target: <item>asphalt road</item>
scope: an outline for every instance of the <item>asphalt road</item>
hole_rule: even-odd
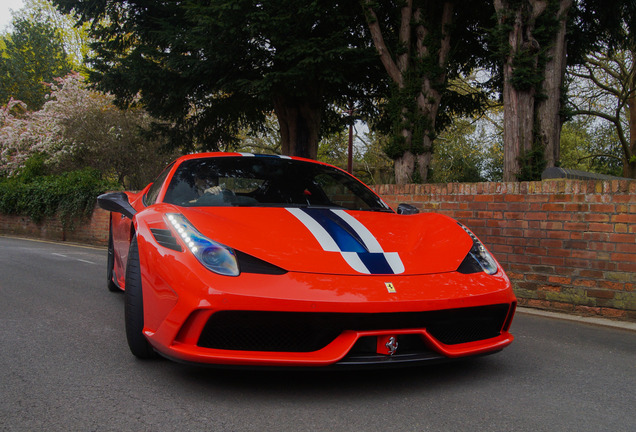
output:
[[[636,332],[518,313],[512,327],[516,342],[499,354],[466,361],[408,369],[368,372],[233,371],[187,366],[164,360],[145,362],[136,360],[127,349],[123,325],[123,296],[107,292],[105,281],[106,250],[0,237],[0,431],[531,431],[636,431]]]

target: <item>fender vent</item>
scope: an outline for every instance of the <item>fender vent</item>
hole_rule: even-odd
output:
[[[154,237],[158,244],[166,248],[177,251],[181,252],[183,249],[172,234],[170,230],[164,229],[150,228],[151,231]]]
[[[281,268],[252,256],[237,250],[235,251],[239,264],[239,268],[241,272],[250,273],[274,275],[281,275],[287,273],[287,270]]]

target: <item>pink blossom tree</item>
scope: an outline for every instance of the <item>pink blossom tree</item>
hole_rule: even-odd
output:
[[[157,139],[150,139],[142,132],[149,128],[153,120],[144,110],[137,108],[122,110],[115,106],[111,95],[91,89],[80,74],[74,72],[50,84],[51,92],[42,109],[34,112],[28,112],[23,102],[12,100],[0,110],[0,175],[15,175],[32,155],[39,154],[43,156],[47,167],[51,172],[67,171],[87,167],[98,169],[105,176],[115,179],[124,186],[136,188],[142,187],[174,154],[165,154],[160,151],[163,143]]]

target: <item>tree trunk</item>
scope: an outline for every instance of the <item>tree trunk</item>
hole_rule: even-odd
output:
[[[572,0],[561,0],[559,7],[559,28],[553,45],[548,52],[549,60],[545,68],[545,79],[542,86],[544,99],[538,102],[537,107],[538,131],[540,140],[544,146],[546,163],[546,167],[554,167],[559,158],[560,152],[560,133],[562,124],[560,115],[561,103],[561,90],[566,68],[566,24],[568,11],[572,5]]]
[[[504,105],[504,164],[503,181],[517,181],[520,170],[519,158],[522,154],[531,150],[534,139],[535,102],[536,90],[531,85],[525,86],[514,85],[512,80],[515,72],[514,58],[520,54],[527,56],[538,53],[538,43],[532,34],[536,18],[545,10],[546,2],[539,0],[531,0],[527,3],[515,4],[516,9],[512,8],[511,2],[503,0],[495,0],[494,4],[500,26],[507,23],[511,28],[508,34],[508,41],[509,51],[506,56],[503,69],[504,87],[503,95]],[[538,56],[534,55],[534,69],[537,65]]]
[[[394,168],[395,172],[395,178],[396,184],[405,184],[412,183],[412,176],[414,171],[415,163],[415,155],[409,151],[406,151],[403,155],[395,160]]]
[[[401,139],[404,152],[395,158],[395,180],[398,185],[413,182],[416,177],[421,182],[427,181],[430,162],[432,158],[432,138],[435,134],[435,125],[441,99],[441,95],[437,89],[444,86],[446,82],[446,72],[431,74],[417,70],[430,59],[442,70],[446,69],[451,48],[450,39],[450,28],[453,22],[453,2],[445,1],[442,6],[440,17],[431,24],[441,33],[440,46],[436,50],[427,44],[436,45],[429,40],[432,30],[425,26],[424,14],[430,14],[435,8],[430,7],[426,9],[421,5],[414,5],[413,0],[405,0],[400,10],[400,24],[397,37],[402,48],[393,58],[385,42],[372,2],[368,1],[361,2],[366,15],[371,35],[381,61],[390,77],[396,86],[398,98],[405,98],[395,132]],[[418,83],[404,82],[411,71],[411,78],[417,75]],[[414,136],[414,131],[423,127],[423,131]]]
[[[414,175],[419,176],[418,180],[424,182],[428,177],[428,173],[432,156],[432,152],[423,152],[425,153],[415,155],[410,151],[406,151],[402,156],[396,159],[394,167],[396,184],[406,184],[415,182]]]
[[[429,151],[422,154],[417,155],[416,162],[417,160],[417,167],[418,173],[423,182],[428,180],[428,174],[430,165],[432,158],[432,153],[433,152]]]
[[[636,48],[631,44],[631,69],[629,75],[628,94],[627,101],[629,133],[629,141],[627,146],[623,143],[625,159],[623,166],[623,176],[629,178],[636,179]]]
[[[505,182],[516,181],[520,170],[519,159],[523,152],[527,152],[532,148],[532,144],[534,137],[533,132],[534,114],[535,90],[524,91],[516,90],[506,77],[510,75],[504,71],[504,78],[506,81],[504,84],[504,170],[503,179]]]
[[[516,54],[529,42],[525,40],[523,16],[523,10],[515,10],[513,26],[508,36],[508,42],[510,46],[510,52],[505,61],[503,70],[504,86],[503,94],[504,106],[504,163],[503,180],[507,182],[516,181],[520,170],[519,161],[522,151],[527,151],[532,147],[533,137],[534,108],[535,94],[534,88],[521,90],[514,87],[512,79],[514,72],[513,60]],[[495,1],[497,12],[504,14],[502,1]],[[500,14],[500,22],[504,19]]]
[[[313,103],[302,101],[298,101],[291,98],[279,97],[274,101],[275,113],[279,123],[281,138],[281,151],[283,155],[296,156],[312,159],[316,159],[318,151],[318,141],[322,110],[319,103]]]
[[[625,155],[626,160],[623,165],[623,176],[629,178],[636,179],[636,77],[632,74],[631,93],[632,96],[627,101],[628,108],[630,135],[629,146]]]

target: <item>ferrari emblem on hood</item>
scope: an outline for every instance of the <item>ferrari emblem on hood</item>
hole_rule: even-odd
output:
[[[394,283],[389,282],[385,282],[385,286],[386,286],[388,292],[391,293],[396,293],[396,290],[393,284]]]
[[[337,209],[297,208],[287,208],[288,211],[304,224],[326,252],[339,252],[352,269],[360,273],[367,274],[399,274],[404,272],[404,266],[397,252],[384,252],[381,246],[373,234],[358,220],[343,210]]]

